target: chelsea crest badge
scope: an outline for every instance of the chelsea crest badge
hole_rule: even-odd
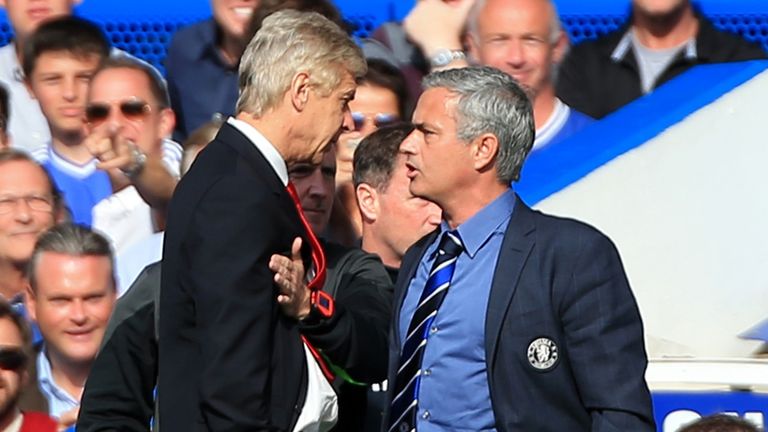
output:
[[[532,341],[529,345],[527,351],[527,357],[531,366],[538,370],[543,371],[551,369],[557,362],[559,357],[558,348],[554,341],[545,337],[541,337]]]

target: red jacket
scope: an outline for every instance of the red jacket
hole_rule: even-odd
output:
[[[23,420],[20,432],[57,432],[57,422],[46,414],[37,412],[23,412]]]

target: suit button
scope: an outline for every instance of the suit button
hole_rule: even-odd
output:
[[[430,334],[434,334],[438,332],[438,330],[439,330],[437,326],[432,326],[430,329]]]
[[[426,376],[430,376],[431,374],[431,369],[427,369],[423,371],[423,375]]]
[[[425,410],[422,414],[422,419],[427,420],[429,420],[431,416],[430,412],[427,410]]]

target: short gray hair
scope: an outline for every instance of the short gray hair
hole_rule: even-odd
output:
[[[466,26],[465,26],[471,37],[477,37],[478,33],[478,24],[479,16],[486,4],[488,0],[476,0],[472,6],[467,16]],[[551,0],[540,0],[546,2],[550,6],[552,13],[550,27],[549,42],[552,44],[556,44],[562,33],[562,26],[556,4]]]
[[[115,287],[114,278],[114,254],[109,241],[102,235],[83,225],[71,223],[63,223],[48,230],[38,238],[28,265],[27,273],[32,290],[36,292],[37,280],[36,271],[40,257],[45,252],[59,253],[71,256],[96,256],[109,258],[111,273],[113,275],[112,286]]]
[[[308,71],[314,84],[318,85],[319,89],[327,94],[339,84],[345,71],[351,73],[355,79],[361,78],[366,72],[366,64],[361,50],[345,32],[330,20],[315,12],[302,12],[294,10],[281,10],[265,18],[260,29],[249,43],[241,59],[239,71],[239,98],[237,102],[237,112],[247,112],[259,117],[278,105],[289,88],[294,75],[301,71]]]
[[[424,78],[423,85],[425,90],[433,88],[444,88],[457,97],[456,112],[457,138],[467,143],[485,133],[491,133],[498,139],[499,148],[495,166],[500,183],[508,183],[518,180],[523,163],[533,145],[535,129],[531,103],[525,92],[510,76],[495,68],[485,66],[461,68],[434,72]]]

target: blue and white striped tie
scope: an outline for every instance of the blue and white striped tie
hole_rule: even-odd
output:
[[[402,348],[396,379],[394,396],[391,404],[389,432],[407,432],[414,431],[416,426],[416,413],[418,409],[418,399],[422,359],[432,323],[450,285],[455,268],[456,261],[463,250],[463,244],[456,230],[445,232],[442,237],[438,249],[438,253],[414,314],[410,322],[404,344]]]

